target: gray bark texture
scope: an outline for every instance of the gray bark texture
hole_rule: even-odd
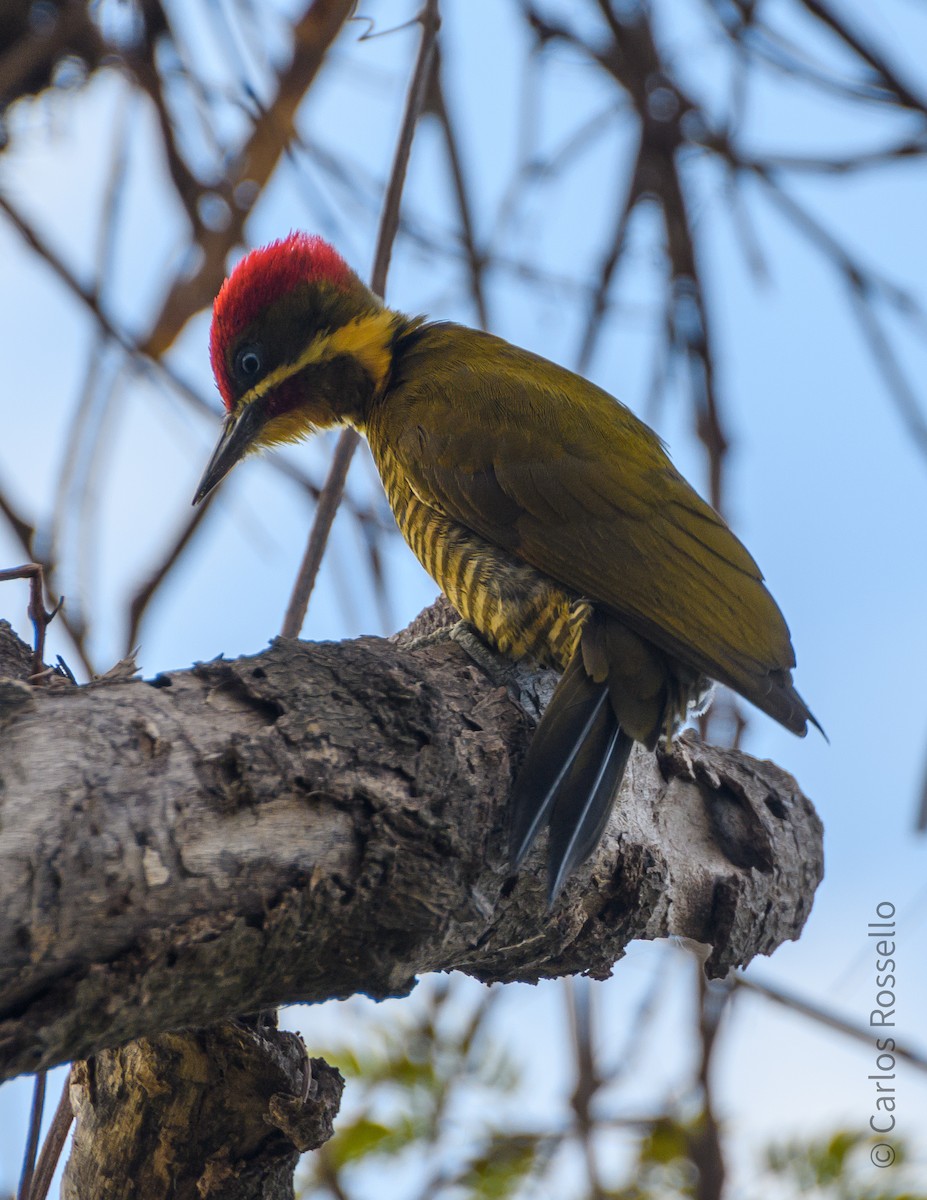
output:
[[[339,1073],[321,1059],[309,1059],[299,1037],[276,1029],[272,1019],[222,1021],[205,1028],[141,1038],[74,1064],[70,1079],[70,1098],[75,1118],[74,1139],[62,1182],[62,1200],[265,1200],[294,1200],[294,1172],[302,1152],[317,1148],[331,1136],[344,1085]]]
[[[406,994],[425,971],[461,970],[484,981],[536,980],[575,971],[604,978],[632,939],[678,935],[707,945],[706,971],[716,977],[800,934],[822,873],[822,827],[792,778],[771,764],[680,736],[665,755],[634,754],[603,843],[547,913],[544,896],[544,839],[514,880],[505,859],[505,801],[533,724],[511,697],[513,680],[528,707],[539,707],[552,679],[504,667],[494,680],[446,632],[415,640],[363,638],[333,645],[278,639],[262,654],[201,664],[141,682],[124,669],[88,686],[0,684],[0,1079],[90,1055],[138,1039],[284,1004],[365,993],[377,998]],[[438,607],[409,629],[418,635],[447,618]]]

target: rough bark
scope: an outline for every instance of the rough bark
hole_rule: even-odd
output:
[[[208,1028],[143,1038],[75,1064],[71,1074],[70,1095],[76,1121],[74,1140],[62,1183],[62,1200],[116,1200],[171,1196],[175,1200],[293,1200],[293,1175],[301,1152],[317,1148],[331,1136],[343,1086],[340,1074],[321,1059],[309,1059],[299,1038],[258,1020],[220,1022]]]
[[[137,1038],[295,1001],[316,1001],[361,991],[376,997],[406,993],[423,971],[459,969],[484,980],[531,980],[578,971],[605,977],[631,939],[681,935],[712,947],[705,967],[715,977],[799,934],[822,872],[821,824],[792,779],[774,765],[703,745],[687,734],[663,757],[635,753],[604,841],[548,915],[544,902],[543,845],[516,879],[510,878],[504,855],[504,802],[532,722],[450,637],[410,646],[368,637],[335,645],[278,640],[263,654],[202,664],[145,682],[121,677],[84,687],[4,688],[0,720],[0,1078],[86,1056]],[[523,695],[537,699],[551,679],[519,676]]]

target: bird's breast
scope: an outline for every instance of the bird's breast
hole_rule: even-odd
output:
[[[564,669],[573,654],[592,608],[584,599],[447,516],[440,508],[415,494],[393,452],[371,440],[371,448],[392,510],[403,536],[422,565],[461,616],[499,651],[517,659],[531,657],[541,664]]]

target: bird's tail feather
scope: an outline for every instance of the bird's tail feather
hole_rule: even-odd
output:
[[[588,858],[598,844],[606,825],[628,761],[633,741],[620,727],[610,705],[606,705],[602,713],[604,720],[597,722],[582,751],[574,760],[573,769],[558,793],[551,810],[548,858],[548,903],[552,906],[571,873]]]
[[[600,838],[634,741],[621,730],[610,701],[607,681],[595,682],[586,671],[581,654],[576,654],[567,668],[533,738],[510,800],[510,857],[517,870],[544,826],[550,824],[548,900],[552,904],[570,873],[591,853]]]
[[[518,869],[544,826],[553,804],[598,714],[607,704],[607,688],[593,683],[583,668],[581,658],[576,655],[562,677],[533,737],[520,772],[515,782],[509,804],[510,857],[514,869]]]

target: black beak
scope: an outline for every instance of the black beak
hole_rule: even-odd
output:
[[[263,415],[258,404],[251,402],[238,415],[227,417],[218,443],[205,470],[193,500],[193,506],[202,501],[248,451],[263,423]]]

